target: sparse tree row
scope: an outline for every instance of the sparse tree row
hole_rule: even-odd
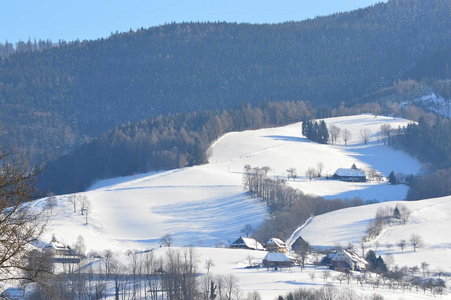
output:
[[[252,167],[248,165],[244,167],[243,182],[243,186],[250,193],[251,197],[259,198],[268,205],[271,217],[262,224],[254,233],[261,241],[268,240],[272,237],[277,236],[286,240],[299,225],[303,223],[312,215],[317,215],[347,207],[363,205],[369,203],[357,198],[350,200],[346,199],[326,200],[324,198],[306,195],[301,191],[287,185],[285,179],[273,179],[268,177],[265,167]]]
[[[399,223],[404,224],[408,221],[410,214],[410,210],[404,205],[400,204],[393,208],[387,206],[378,208],[375,218],[369,223],[366,231],[366,235],[362,238],[362,242],[366,242],[371,240],[377,238],[384,228],[394,223]]]
[[[311,289],[301,288],[293,292],[286,294],[285,297],[281,296],[278,297],[277,300],[329,300],[338,299],[361,300],[384,300],[384,298],[381,294],[374,293],[368,296],[358,295],[355,291],[351,290],[341,290],[332,285],[327,285],[319,289]],[[340,279],[340,285],[343,279],[337,278]],[[345,274],[342,278],[346,278]]]
[[[129,175],[136,173],[142,173],[152,170],[173,169],[205,163],[208,157],[207,149],[213,141],[225,133],[272,126],[278,126],[299,121],[305,118],[310,118],[314,112],[306,102],[275,102],[255,107],[244,105],[238,109],[215,112],[198,112],[171,115],[137,123],[129,123],[121,126],[103,135],[98,139],[82,147],[73,154],[59,159],[48,164],[46,171],[40,178],[39,187],[43,189],[50,187],[54,193],[71,193],[85,190],[94,180]]]
[[[148,299],[155,300],[162,299],[179,300],[183,299],[202,300],[220,300],[247,299],[239,289],[237,278],[231,274],[226,275],[214,273],[215,263],[210,259],[205,262],[205,271],[199,267],[199,260],[193,248],[186,248],[182,250],[168,248],[162,256],[156,256],[153,250],[142,252],[128,252],[126,261],[120,260],[111,250],[106,250],[101,253],[91,252],[87,254],[80,254],[83,260],[62,262],[61,266],[62,272],[42,278],[41,284],[33,286],[30,299],[104,299],[112,296],[116,299]],[[256,291],[248,294],[258,298],[248,298],[251,299],[260,299],[260,295]]]

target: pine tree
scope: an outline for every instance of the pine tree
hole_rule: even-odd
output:
[[[400,212],[397,206],[396,206],[394,210],[393,215],[394,218],[399,219],[401,218]]]
[[[391,171],[388,177],[389,183],[392,184],[397,184],[397,180],[395,175],[394,172],[395,171]]]

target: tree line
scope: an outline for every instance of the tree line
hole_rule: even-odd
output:
[[[303,192],[288,185],[284,179],[273,179],[267,176],[269,167],[252,167],[248,165],[244,168],[243,181],[243,186],[249,192],[251,197],[259,198],[268,206],[270,217],[263,222],[254,232],[255,237],[259,240],[266,241],[273,237],[277,237],[286,240],[290,237],[294,230],[306,221],[309,217],[348,207],[358,206],[375,202],[369,201],[364,201],[358,198],[350,199],[344,199],[327,200],[322,197],[304,194]]]
[[[27,42],[21,41],[15,43],[15,45],[6,41],[3,43],[0,42],[0,58],[5,58],[11,55],[16,53],[31,52],[35,52],[35,51],[39,52],[56,47],[62,46],[68,44],[66,42],[61,40],[57,43],[53,43],[50,39],[44,40],[39,39],[38,41],[34,40],[33,43],[29,38]]]
[[[82,146],[72,154],[64,156],[48,164],[45,171],[39,178],[39,188],[43,191],[49,190],[55,193],[69,193],[82,191],[89,187],[95,180],[147,172],[153,170],[164,170],[178,168],[206,163],[208,158],[208,148],[213,141],[227,132],[283,125],[299,121],[305,118],[311,118],[314,112],[310,105],[302,101],[296,102],[272,102],[254,107],[247,104],[235,109],[174,114],[122,125],[104,134],[97,139]]]
[[[420,60],[441,49],[449,49],[450,32],[442,29],[451,27],[449,3],[444,0],[432,1],[415,0],[411,1],[390,1],[354,11],[298,22],[287,22],[282,24],[174,23],[161,26],[114,34],[108,38],[91,41],[62,42],[58,47],[39,46],[40,42],[31,41],[18,45],[17,49],[37,47],[38,51],[19,51],[0,60],[0,120],[7,130],[7,140],[28,150],[40,161],[57,157],[72,151],[85,141],[124,123],[175,113],[210,110],[235,107],[244,102],[254,105],[268,101],[283,100],[309,100],[317,106],[335,106],[344,100],[357,99],[385,88],[406,74]]]
[[[239,289],[237,277],[232,274],[216,274],[212,272],[215,265],[211,259],[207,259],[204,265],[200,265],[199,258],[194,248],[174,249],[168,247],[162,255],[158,255],[152,250],[139,252],[135,251],[128,251],[126,260],[120,259],[112,250],[106,250],[100,253],[93,251],[87,254],[83,252],[76,254],[82,257],[82,261],[58,264],[61,270],[56,272],[56,264],[51,264],[55,274],[47,274],[40,277],[37,285],[32,286],[29,299],[104,299],[108,297],[114,297],[114,299],[149,299],[153,300],[162,299],[196,299],[200,300],[261,299],[259,292],[251,292],[245,296]]]
[[[440,117],[437,117],[435,122],[428,122],[425,118],[421,117],[417,123],[412,123],[397,130],[402,134],[397,134],[393,139],[393,145],[406,151],[420,160],[424,163],[421,174],[410,180],[409,185],[410,186],[407,198],[411,200],[430,198],[451,195],[451,183],[450,179],[451,169],[451,120]]]

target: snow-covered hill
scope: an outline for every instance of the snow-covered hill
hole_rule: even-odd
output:
[[[399,201],[349,208],[332,212],[312,218],[299,232],[299,235],[316,247],[332,247],[337,245],[346,246],[350,241],[355,244],[357,252],[361,252],[360,243],[369,224],[374,219],[379,208],[389,207],[393,210],[398,205],[403,205],[412,212],[406,224],[393,224],[385,228],[378,237],[367,243],[368,248],[375,249],[378,242],[377,253],[383,255],[389,254],[393,256],[395,265],[404,266],[418,266],[423,262],[429,263],[431,269],[446,272],[451,272],[451,236],[448,231],[451,226],[451,196],[411,202],[399,202]],[[424,246],[414,251],[413,247],[409,245],[409,238],[413,233],[418,234],[424,242]],[[403,239],[407,240],[407,245],[403,252],[396,244]],[[392,245],[389,249],[388,245]]]
[[[361,168],[371,167],[387,175],[391,170],[415,174],[420,168],[420,163],[404,153],[379,144],[377,133],[382,124],[390,124],[392,128],[407,124],[407,120],[366,115],[325,119],[328,125],[334,124],[342,129],[347,128],[353,136],[347,145],[320,145],[309,141],[302,137],[300,123],[283,127],[232,133],[227,134],[212,145],[209,163],[205,165],[98,182],[90,191],[84,193],[92,203],[87,226],[79,212],[74,213],[66,195],[58,196],[58,205],[53,211],[54,217],[49,227],[48,240],[53,233],[62,242],[73,244],[79,235],[83,236],[89,249],[146,249],[157,247],[161,237],[167,233],[173,234],[175,245],[213,246],[218,243],[233,242],[240,234],[240,229],[247,223],[257,226],[267,215],[265,206],[256,199],[249,199],[242,189],[242,170],[245,165],[272,167],[270,176],[285,177],[287,168],[295,167],[300,177],[290,184],[306,192],[329,198],[359,196],[365,199],[398,200],[404,199],[407,189],[404,185],[392,186],[385,183],[350,183],[328,180],[309,181],[303,174],[310,167],[315,167],[320,160],[324,165],[324,173],[332,174],[339,167],[349,167],[354,163]],[[369,128],[373,133],[371,142],[367,145],[361,144],[359,134],[361,128]],[[43,206],[45,200],[39,200],[34,205]]]

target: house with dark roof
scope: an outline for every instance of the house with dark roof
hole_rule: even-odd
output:
[[[300,249],[304,248],[305,249],[309,249],[310,247],[309,243],[305,241],[302,237],[302,236],[299,235],[293,243],[292,242],[291,248],[292,250],[296,249]]]
[[[352,168],[348,169],[344,168],[339,168],[333,175],[331,178],[333,179],[350,182],[366,182],[366,176],[365,171],[362,170],[357,168]]]
[[[230,245],[229,248],[241,249],[260,250],[265,250],[265,248],[256,240],[252,238],[241,237],[241,235],[237,240]]]
[[[266,250],[270,252],[279,252],[286,253],[287,251],[287,247],[285,243],[281,240],[277,238],[271,238],[266,244]]]
[[[348,271],[353,270],[357,271],[366,270],[369,264],[366,260],[353,251],[347,250],[339,250],[331,259],[331,268],[337,271],[344,272]]]

